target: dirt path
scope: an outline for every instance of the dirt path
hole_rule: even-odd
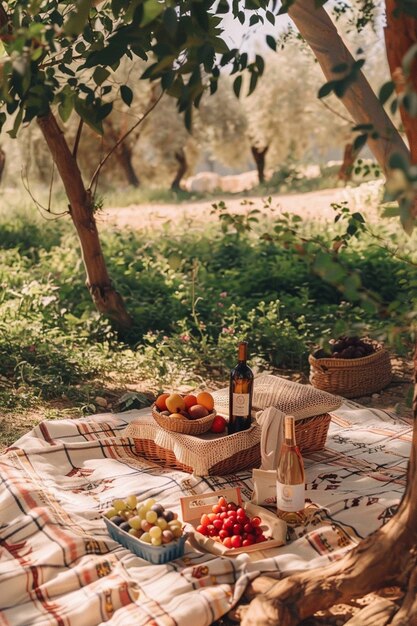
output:
[[[138,228],[149,226],[155,227],[172,220],[179,221],[184,220],[190,222],[193,227],[206,222],[217,219],[215,215],[211,215],[211,204],[221,202],[222,197],[212,199],[193,201],[188,201],[177,204],[156,204],[152,203],[105,209],[100,213],[99,219],[101,224],[109,227],[116,226],[120,228],[127,226]],[[373,208],[366,206],[367,198],[374,191],[360,188],[335,188],[304,193],[288,194],[276,194],[272,196],[272,206],[278,210],[287,211],[310,219],[329,220],[333,221],[335,213],[330,203],[338,203],[349,200],[349,205],[357,210],[365,210],[368,218],[377,213]],[[223,199],[228,209],[234,212],[245,212],[252,208],[263,208],[263,196],[245,198],[240,195],[239,197],[225,196]]]

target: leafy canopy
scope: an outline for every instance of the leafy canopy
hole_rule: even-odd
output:
[[[112,110],[113,102],[119,95],[129,107],[133,98],[132,90],[126,85],[118,83],[116,71],[122,59],[138,57],[150,63],[141,78],[160,82],[161,88],[176,99],[179,111],[184,112],[187,126],[191,125],[192,107],[198,105],[205,90],[215,93],[221,67],[228,65],[235,75],[235,92],[239,94],[242,82],[241,72],[247,70],[250,74],[250,91],[254,90],[265,65],[260,54],[250,64],[247,54],[235,48],[229,49],[222,35],[222,17],[229,12],[242,23],[248,20],[250,26],[266,19],[273,23],[277,9],[275,0],[270,11],[268,0],[247,0],[243,3],[236,0],[185,0],[178,2],[167,0],[113,0],[105,2],[82,0],[77,2],[50,0],[14,0],[8,2],[1,37],[5,48],[0,86],[1,111],[0,129],[10,115],[14,115],[14,126],[10,133],[13,138],[21,125],[47,113],[52,104],[57,104],[60,117],[65,123],[74,109],[82,119],[98,132],[103,133],[102,122]]]

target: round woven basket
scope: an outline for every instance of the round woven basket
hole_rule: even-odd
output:
[[[374,353],[364,357],[352,359],[316,358],[312,355],[309,356],[310,370],[310,381],[313,386],[319,389],[348,398],[360,397],[380,391],[390,383],[392,378],[391,362],[389,354],[382,346],[378,345]]]
[[[155,405],[152,405],[152,416],[160,427],[168,431],[191,435],[198,435],[209,431],[216,415],[216,411],[215,410],[207,416],[199,419],[191,420],[186,418],[182,419],[171,418],[168,416],[162,415]]]

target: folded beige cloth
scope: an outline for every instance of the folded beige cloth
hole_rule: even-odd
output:
[[[262,462],[261,469],[267,470],[276,469],[279,453],[283,438],[283,421],[285,415],[293,415],[296,420],[324,414],[336,409],[342,404],[342,398],[315,388],[310,385],[297,383],[274,375],[266,374],[255,378],[252,406],[252,415],[262,428],[261,439],[261,448]],[[229,400],[229,388],[224,388],[213,393],[216,410],[221,413],[228,414]]]

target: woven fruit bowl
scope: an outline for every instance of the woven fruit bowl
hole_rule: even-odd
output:
[[[196,419],[189,419],[186,417],[172,417],[168,415],[163,415],[154,403],[151,408],[153,417],[160,427],[168,431],[191,435],[199,435],[209,431],[216,415],[216,411],[213,409],[211,413],[204,417]]]
[[[315,387],[348,398],[360,397],[380,391],[390,383],[392,378],[391,362],[389,354],[381,344],[375,341],[353,338],[352,342],[369,348],[364,356],[359,356],[355,344],[346,349],[328,356],[320,350],[309,356],[310,370],[310,382]]]
[[[158,396],[151,408],[153,417],[158,425],[164,430],[189,435],[199,435],[207,432],[211,429],[217,413],[214,408],[214,399],[210,392],[206,391],[202,391],[195,394],[190,394],[182,395],[176,392],[170,393],[163,393]],[[223,417],[223,428],[227,424]],[[214,432],[220,432],[219,429]]]

